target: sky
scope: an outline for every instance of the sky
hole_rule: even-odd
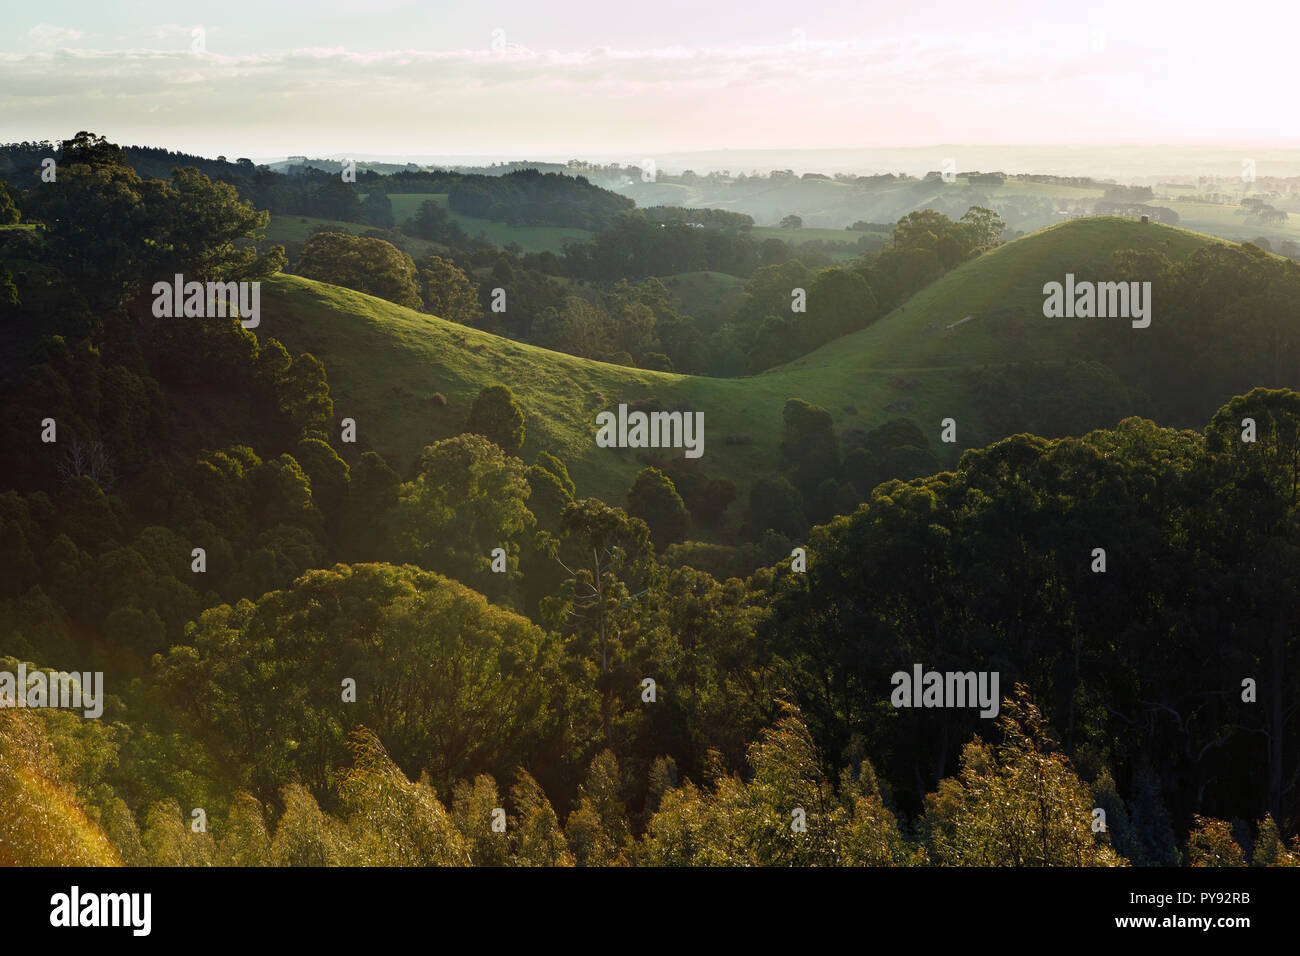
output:
[[[0,141],[63,139],[84,128],[118,142],[261,160],[294,154],[366,157],[427,155],[628,160],[699,150],[861,148],[949,143],[1092,145],[1178,142],[1245,147],[1300,146],[1295,52],[1300,39],[1300,4],[1287,0],[1239,4],[1102,0],[1095,3],[835,0],[794,3],[771,0],[619,0],[357,2],[66,2],[48,1],[6,6],[0,31]]]

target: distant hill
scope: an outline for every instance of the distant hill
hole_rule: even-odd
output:
[[[1018,240],[961,266],[871,326],[830,343],[792,363],[751,378],[716,379],[625,368],[540,349],[425,315],[360,293],[291,276],[280,276],[264,286],[261,334],[278,337],[293,351],[311,351],[325,364],[339,415],[354,417],[367,441],[405,466],[425,444],[459,432],[476,392],[486,385],[508,384],[529,416],[525,458],[544,448],[565,458],[581,492],[620,502],[641,464],[633,451],[596,448],[593,438],[595,414],[623,402],[686,403],[705,414],[706,442],[702,468],[747,488],[754,478],[777,468],[783,405],[794,396],[829,408],[837,430],[872,427],[904,414],[919,424],[947,465],[963,450],[996,439],[977,410],[967,372],[1025,361],[1070,361],[1071,337],[1041,315],[1043,282],[1069,271],[1082,275],[1107,263],[1118,248],[1158,249],[1176,259],[1216,239],[1176,228],[1110,217],[1070,221]],[[1027,329],[1010,352],[999,324],[984,319],[1017,311]],[[939,422],[946,417],[958,419],[958,444],[939,445]],[[702,277],[690,276],[691,295],[701,294]]]

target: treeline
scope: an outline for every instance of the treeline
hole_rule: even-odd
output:
[[[869,761],[860,758],[834,779],[822,771],[819,753],[796,706],[787,704],[781,717],[750,747],[748,779],[714,769],[699,784],[681,777],[672,759],[659,759],[650,767],[640,814],[625,804],[626,776],[612,751],[604,750],[591,762],[572,808],[562,818],[532,775],[520,767],[505,790],[488,773],[458,781],[445,798],[424,775],[414,782],[394,763],[375,733],[355,730],[348,741],[351,765],[338,776],[333,811],[325,811],[305,786],[289,783],[271,805],[239,789],[219,815],[163,798],[149,807],[140,823],[111,791],[83,809],[73,784],[83,765],[49,747],[69,733],[65,724],[24,714],[0,714],[0,796],[6,797],[0,819],[0,864],[9,865],[288,866],[344,865],[526,867],[611,866],[1122,866],[1130,862],[1118,851],[1143,852],[1150,823],[1130,817],[1108,776],[1089,788],[1057,751],[1036,707],[1022,691],[1001,720],[1004,743],[966,745],[960,775],[944,780],[914,828],[898,820]],[[1252,831],[1215,818],[1201,818],[1173,858],[1197,867],[1300,865],[1300,839],[1285,844],[1272,817],[1264,817]],[[81,759],[111,757],[112,739],[96,735]],[[1112,815],[1106,829],[1093,836],[1097,802]],[[37,767],[32,750],[54,757]]]
[[[912,214],[893,228],[893,246],[865,253],[847,268],[835,267],[825,243],[804,244],[796,251],[779,239],[756,240],[747,233],[753,219],[727,211],[657,207],[639,212],[631,200],[590,184],[584,178],[524,169],[501,176],[465,175],[436,171],[404,171],[388,176],[359,170],[356,183],[343,182],[337,173],[312,168],[289,177],[243,159],[230,163],[207,159],[196,165],[212,181],[228,184],[256,208],[280,215],[307,216],[372,226],[361,239],[311,239],[300,248],[291,242],[292,268],[301,274],[353,288],[472,325],[481,313],[493,332],[581,356],[639,367],[723,376],[753,373],[806,353],[839,334],[860,328],[948,269],[1000,241],[1004,226],[994,213],[975,206],[958,224],[931,210]],[[631,321],[607,308],[613,285],[691,272],[719,272],[750,280],[745,303],[735,316],[699,318],[658,305],[650,331],[640,313]],[[389,192],[446,192],[452,212],[516,224],[571,226],[595,231],[591,242],[568,242],[561,254],[498,250],[468,235],[441,204],[428,200],[397,230]],[[48,155],[66,164],[86,155],[91,134],[79,134],[77,153],[62,155],[63,144],[22,144],[6,147],[0,175],[27,186],[39,182],[40,159]],[[405,234],[439,245],[438,258],[460,274],[432,266],[451,286],[442,291],[424,279],[428,254],[418,263],[393,245],[406,245]],[[192,158],[163,150],[131,148],[121,151],[123,163],[170,177],[172,164]],[[512,298],[509,318],[485,311],[497,288],[506,288]],[[796,286],[807,290],[820,277],[806,313],[793,312],[789,295]],[[480,309],[471,308],[461,290],[465,280],[475,283]],[[789,280],[783,303],[772,299],[773,283]]]
[[[619,212],[636,207],[634,201],[590,184],[585,178],[525,169],[499,176],[459,173],[441,170],[401,170],[386,176],[372,169],[357,169],[355,182],[344,182],[338,170],[301,165],[292,174],[280,173],[243,157],[231,162],[222,157],[211,159],[150,147],[123,147],[123,162],[144,179],[168,179],[175,168],[193,168],[209,178],[236,187],[241,198],[275,215],[304,216],[367,224],[383,229],[394,226],[389,193],[446,193],[453,212],[515,224],[567,226],[595,230],[611,225]],[[21,189],[39,182],[44,158],[52,158],[60,164],[73,158],[62,155],[62,143],[29,142],[0,146],[0,178]]]
[[[522,341],[589,358],[643,368],[720,376],[751,374],[788,361],[842,335],[865,327],[928,283],[1000,242],[1005,225],[992,211],[974,206],[957,222],[932,209],[910,214],[893,227],[892,244],[844,266],[830,266],[829,257],[773,239],[758,242],[737,229],[694,228],[683,214],[665,222],[654,223],[639,211],[621,214],[615,227],[599,232],[591,243],[567,243],[562,254],[513,252],[475,246],[433,200],[421,204],[406,230],[450,247],[438,272],[455,292],[442,293],[422,277],[425,268],[375,233],[362,237],[318,233],[304,247],[294,267],[301,274],[382,297]],[[680,311],[657,276],[713,270],[747,278],[742,301],[733,313],[702,320]],[[476,285],[479,308],[440,309],[447,299],[466,300],[461,291],[469,281]],[[506,291],[506,309],[491,308],[497,289]],[[340,250],[323,258],[324,248]]]
[[[964,455],[956,473],[878,487],[864,507],[811,533],[807,575],[780,574],[771,618],[763,629],[787,663],[781,677],[804,707],[815,736],[836,753],[860,736],[887,779],[910,782],[908,804],[917,809],[926,785],[949,774],[958,741],[980,721],[924,710],[897,716],[868,704],[894,671],[922,661],[928,667],[997,671],[1005,686],[1018,681],[1035,688],[1068,753],[1089,779],[1109,767],[1124,790],[1152,767],[1175,820],[1185,825],[1195,812],[1258,818],[1265,810],[1292,829],[1298,798],[1287,782],[1300,766],[1294,711],[1300,701],[1300,642],[1292,625],[1297,563],[1284,544],[1296,536],[1300,394],[1260,389],[1234,399],[1217,412],[1203,436],[1128,418],[1114,430],[1054,441],[1021,435]]]
[[[1108,184],[1101,183],[1091,177],[1075,177],[1045,174],[1015,173],[1014,178],[1019,181],[1053,185],[1060,185],[1084,188],[1097,188]]]
[[[542,173],[534,169],[526,169],[499,176],[465,175],[449,188],[448,203],[451,210],[464,215],[501,221],[513,225],[554,225],[596,230],[612,224],[620,212],[635,208],[635,201],[591,184],[582,176],[573,177],[558,173]]]
[[[710,208],[692,208],[659,205],[645,208],[643,213],[649,222],[684,222],[719,228],[745,229],[753,226],[754,222],[751,216],[726,210]]]
[[[344,183],[338,173],[307,167],[300,175],[286,175],[243,158],[230,162],[224,158],[212,159],[150,147],[125,147],[120,150],[122,163],[144,180],[169,180],[176,169],[193,169],[209,179],[233,187],[240,198],[274,215],[306,216],[369,224],[379,227],[393,226],[390,205],[387,214],[373,206],[386,200],[384,185],[386,178],[371,170],[358,171],[356,184]],[[42,160],[53,157],[58,167],[84,159],[88,143],[100,138],[84,132],[65,143],[23,143],[0,146],[0,177],[18,189],[28,189],[41,182]],[[444,184],[457,178],[449,173],[425,172],[424,179]],[[359,193],[366,191],[379,194],[370,203],[363,203]],[[79,143],[71,153],[63,153],[68,143]]]

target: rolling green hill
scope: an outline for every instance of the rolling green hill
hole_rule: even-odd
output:
[[[494,245],[503,246],[514,241],[526,252],[561,252],[565,240],[588,241],[593,237],[589,230],[570,227],[535,225],[512,225],[502,222],[463,215],[448,209],[449,218],[458,223],[468,236],[476,237],[481,234]],[[394,193],[389,195],[395,221],[400,225],[412,217],[424,201],[431,200],[440,205],[447,207],[447,194]]]
[[[266,240],[274,242],[304,241],[308,239],[316,227],[321,226],[327,227],[330,231],[360,234],[372,228],[364,223],[360,223],[301,216],[271,215],[265,233]]]
[[[1248,216],[1243,207],[1190,200],[1174,200],[1162,202],[1156,201],[1155,205],[1164,205],[1178,213],[1181,222],[1188,228],[1207,231],[1238,241],[1251,241],[1262,236],[1273,242],[1280,242],[1285,240],[1300,241],[1300,216],[1292,216],[1285,222],[1262,223]]]
[[[977,366],[1069,358],[1064,337],[1041,314],[1043,283],[1073,272],[1082,277],[1108,263],[1119,248],[1159,248],[1175,259],[1217,239],[1180,229],[1113,216],[1067,221],[1006,245],[953,271],[868,328],[838,339],[791,363],[750,378],[716,379],[637,370],[586,360],[506,340],[341,288],[282,274],[264,286],[260,334],[279,338],[293,351],[312,351],[326,366],[339,417],[354,416],[360,433],[376,450],[396,456],[404,468],[424,445],[458,432],[479,388],[498,383],[510,386],[526,413],[528,434],[523,456],[530,461],[542,447],[564,457],[581,493],[621,503],[645,451],[601,449],[594,444],[594,415],[621,402],[656,399],[664,403],[686,402],[705,415],[705,452],[700,464],[708,474],[728,477],[745,491],[754,478],[778,467],[783,403],[797,396],[830,409],[837,429],[874,427],[897,415],[885,407],[905,396],[914,403],[906,414],[920,425],[947,464],[954,463],[960,450],[1000,436],[984,435],[959,371]],[[1012,354],[992,323],[981,324],[981,316],[993,311],[1017,310],[1027,325]],[[958,446],[938,444],[939,420],[950,416],[958,419]],[[900,374],[912,380],[906,393],[889,382]],[[944,328],[968,316],[975,317],[952,329]]]

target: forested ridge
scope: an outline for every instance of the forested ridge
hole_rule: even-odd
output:
[[[143,179],[113,144],[84,133],[60,146],[57,182],[0,187],[13,227],[0,232],[3,422],[0,426],[0,670],[104,671],[107,699],[102,719],[56,708],[0,708],[0,864],[319,865],[1293,865],[1300,862],[1300,637],[1300,393],[1281,386],[1292,374],[1297,268],[1249,246],[1215,246],[1188,263],[1119,250],[1116,273],[1158,277],[1180,317],[1127,353],[1103,334],[1096,355],[1162,383],[1157,409],[1181,424],[1202,410],[1188,370],[1240,392],[1191,429],[1130,416],[1099,430],[1076,408],[1052,418],[1062,438],[1013,433],[942,468],[922,429],[908,419],[837,435],[826,409],[790,396],[778,462],[747,491],[688,468],[645,466],[620,502],[592,498],[551,450],[521,457],[534,417],[503,382],[480,392],[460,429],[401,462],[348,439],[322,361],[281,345],[269,314],[255,331],[234,318],[158,318],[149,291],[158,279],[258,282],[287,267],[285,251],[260,240],[268,214],[196,168]],[[857,270],[810,271],[796,259],[766,267],[749,291],[762,353],[779,358],[803,330],[765,322],[760,301],[803,281],[845,307],[819,334],[832,341],[996,242],[993,220],[977,211],[961,223],[935,216],[904,220],[888,253]],[[413,270],[383,249],[390,271],[354,270],[431,313],[488,316],[464,272],[437,256]],[[893,676],[914,669],[999,674],[1000,712],[893,704]],[[616,258],[590,261],[612,314],[655,316],[654,290],[617,281],[647,278]],[[744,509],[748,568],[688,537],[733,504]],[[324,232],[300,251],[299,272],[326,283],[345,277],[358,249]],[[1042,369],[984,373],[989,406],[1035,405]],[[652,227],[628,218],[613,228],[638,236]]]

